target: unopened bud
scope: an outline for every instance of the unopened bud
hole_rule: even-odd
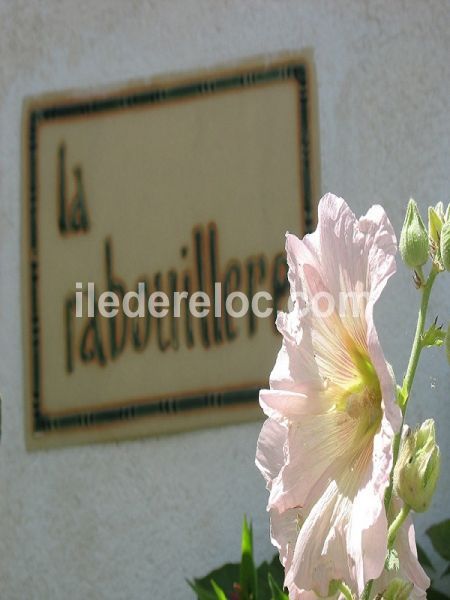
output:
[[[437,214],[442,221],[444,220],[444,206],[442,201],[441,201],[437,203],[434,209]]]
[[[394,487],[397,494],[410,508],[417,512],[424,512],[429,506],[436,487],[440,472],[440,452],[435,440],[435,428],[433,419],[428,419],[414,433],[409,430],[403,439],[401,449],[394,473]]]
[[[443,224],[442,218],[440,216],[433,207],[428,207],[428,233],[431,240],[439,247],[440,240],[440,236]]]
[[[413,269],[420,267],[428,261],[429,247],[428,234],[418,210],[416,202],[411,198],[408,205],[404,223],[401,233],[399,246],[402,257],[406,265]]]
[[[443,226],[441,231],[440,248],[441,258],[444,268],[448,271],[450,271],[450,221],[446,221]]]
[[[444,218],[444,221],[449,221],[450,219],[450,203],[449,203],[446,210]]]
[[[395,578],[395,579],[391,581],[386,590],[383,592],[382,597],[383,600],[409,600],[412,591],[414,587],[413,583],[404,581],[399,578]]]

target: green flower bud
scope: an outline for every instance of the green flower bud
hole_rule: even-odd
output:
[[[398,578],[396,578],[390,582],[387,589],[383,592],[382,596],[382,600],[409,600],[412,591],[414,587],[414,584],[409,582],[404,581]]]
[[[428,233],[431,240],[439,247],[441,230],[442,230],[443,222],[439,215],[433,207],[428,207]]]
[[[442,201],[441,201],[437,203],[434,209],[437,214],[442,221],[444,220],[444,206]]]
[[[416,202],[411,198],[408,205],[404,223],[401,234],[399,246],[402,257],[407,266],[414,269],[423,265],[427,262],[429,253],[429,247],[428,234],[418,210]]]
[[[408,431],[403,439],[398,460],[394,472],[394,488],[398,496],[410,507],[417,512],[423,512],[428,509],[437,484],[440,472],[440,452],[435,440],[435,429],[433,419],[428,419],[414,432]]]
[[[440,251],[443,267],[448,271],[450,271],[450,221],[446,221],[443,226],[441,232],[440,247]]]
[[[449,203],[446,210],[444,218],[444,221],[450,221],[450,203]]]

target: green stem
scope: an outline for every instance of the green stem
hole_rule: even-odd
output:
[[[397,461],[399,452],[401,437],[401,433],[397,433],[394,438],[393,447],[393,466],[391,470],[389,487],[387,488],[385,496],[385,504],[386,514],[390,513],[389,512],[393,489],[393,479],[394,467]],[[403,426],[403,419],[402,423],[400,431],[402,430]]]
[[[393,478],[394,468],[397,461],[400,447],[402,429],[409,398],[412,387],[421,352],[423,348],[422,340],[425,327],[427,311],[432,287],[435,279],[439,271],[433,267],[425,284],[421,289],[422,293],[422,297],[412,349],[406,372],[400,392],[399,397],[403,420],[401,425],[400,432],[395,435],[393,446],[393,467],[391,471],[391,475],[390,484],[386,492],[385,499],[385,504],[387,515],[389,511],[393,488]]]
[[[438,272],[435,268],[432,268],[429,276],[422,290],[422,297],[413,345],[405,377],[404,378],[402,389],[403,400],[402,413],[405,414],[409,397],[421,352],[422,348],[422,337],[424,332],[426,317],[430,295],[433,284]]]
[[[390,550],[393,548],[396,537],[399,530],[401,526],[402,526],[410,511],[410,507],[404,504],[402,508],[392,523],[389,528],[388,535],[388,549]]]

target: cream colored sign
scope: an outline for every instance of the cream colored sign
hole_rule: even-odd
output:
[[[286,230],[302,233],[313,224],[315,138],[312,129],[311,71],[304,59],[295,58],[268,65],[246,65],[241,68],[128,87],[99,94],[53,96],[29,100],[24,113],[24,303],[26,368],[27,441],[30,448],[164,433],[254,418],[258,413],[257,390],[265,384],[281,340],[274,327],[274,317],[260,318],[250,310],[240,318],[226,313],[224,304],[229,293],[241,290],[250,300],[259,291],[267,291],[273,299],[264,305],[279,309],[286,299],[286,268],[283,249]],[[133,318],[120,309],[115,317],[100,314],[98,300],[108,290],[122,300],[129,291],[143,294],[146,310]],[[208,316],[198,317],[189,312],[189,298],[200,290],[212,298]],[[164,292],[171,302],[165,307],[156,303],[156,316],[147,309],[151,293]],[[174,312],[174,292],[183,292],[177,316]],[[137,311],[139,299],[135,295],[128,307]]]

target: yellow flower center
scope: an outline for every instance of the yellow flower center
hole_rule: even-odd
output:
[[[380,424],[382,415],[381,404],[382,397],[379,379],[374,367],[367,353],[358,348],[356,344],[352,343],[349,349],[351,357],[355,367],[356,377],[343,391],[341,396],[336,404],[337,409],[348,414],[351,418],[359,420],[359,429],[360,433],[364,434],[371,430],[376,430]]]

